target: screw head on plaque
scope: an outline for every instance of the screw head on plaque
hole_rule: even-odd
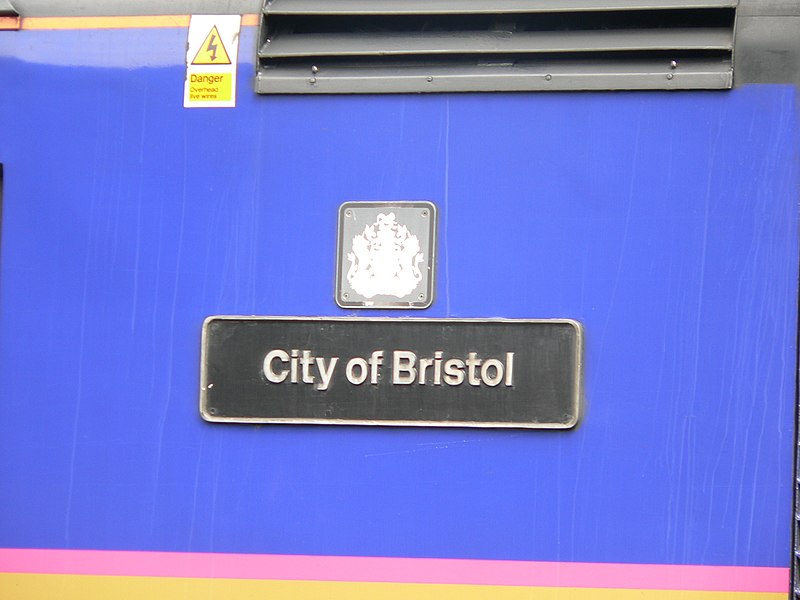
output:
[[[344,202],[339,209],[335,301],[342,308],[405,309],[421,309],[429,307],[433,303],[436,244],[436,206],[429,201],[399,201],[395,202]]]

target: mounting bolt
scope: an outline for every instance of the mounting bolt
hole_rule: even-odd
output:
[[[672,73],[668,73],[666,77],[667,77],[668,80],[672,80],[674,76]]]
[[[427,210],[423,210],[421,214],[423,218],[428,216],[428,212]]]
[[[670,68],[672,69],[676,69],[677,67],[677,61],[673,60],[672,60],[670,64]]]
[[[347,292],[343,292],[345,293],[342,293],[342,298],[346,300],[349,298],[349,294]]]
[[[433,81],[433,77],[432,76],[428,76],[427,79],[428,82],[432,82]]]
[[[419,294],[418,298],[420,301],[424,300],[425,296],[425,295],[421,293],[422,294]]]
[[[309,83],[312,84],[316,84],[316,80],[317,81],[315,77],[311,77],[309,80]]]
[[[546,74],[545,76],[545,80],[548,81],[550,81],[552,79],[552,75],[550,74]]]
[[[311,69],[312,73],[316,74],[317,72],[318,74],[319,68],[315,65],[311,67]]]
[[[352,210],[346,210],[345,215],[348,217],[352,216]]]

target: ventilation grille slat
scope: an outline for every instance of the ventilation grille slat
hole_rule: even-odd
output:
[[[264,5],[260,35],[256,89],[260,93],[353,93],[613,89],[725,89],[732,85],[735,11],[735,0],[606,0],[605,5],[599,0],[504,0],[496,2],[393,0],[274,0]]]
[[[259,56],[267,58],[353,56],[374,56],[431,54],[465,54],[475,52],[488,54],[505,53],[559,53],[682,50],[732,50],[732,35],[730,29],[697,29],[648,32],[640,29],[614,32],[581,31],[557,32],[489,32],[471,33],[449,32],[426,35],[421,33],[360,34],[344,37],[338,34],[306,34],[274,39],[262,46]]]
[[[554,12],[606,11],[624,11],[665,9],[734,8],[739,0],[470,0],[391,0],[383,2],[376,0],[273,0],[268,2],[264,12],[274,15],[310,15],[314,14],[337,15],[364,15],[432,14],[488,14]]]

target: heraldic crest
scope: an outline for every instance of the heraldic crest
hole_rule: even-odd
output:
[[[366,298],[371,298],[377,295],[389,295],[401,298],[413,292],[423,277],[418,265],[425,260],[417,236],[412,234],[406,226],[398,223],[394,212],[378,214],[376,222],[365,227],[363,233],[354,236],[351,249],[347,256],[350,265],[346,277],[353,290]]]

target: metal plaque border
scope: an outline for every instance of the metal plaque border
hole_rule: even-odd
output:
[[[402,201],[346,201],[339,206],[337,216],[337,240],[336,244],[334,294],[335,303],[341,308],[348,309],[412,309],[419,310],[429,308],[433,303],[436,295],[435,284],[436,262],[438,258],[437,245],[438,213],[436,205],[430,201],[418,201],[404,200]],[[354,206],[368,208],[390,206],[405,208],[420,207],[427,206],[431,213],[430,232],[430,268],[427,275],[428,296],[425,301],[411,302],[393,301],[367,304],[360,302],[349,302],[341,300],[341,259],[344,248],[342,235],[344,212],[346,208]]]
[[[401,427],[405,426],[424,427],[459,427],[482,428],[563,430],[574,429],[581,421],[583,416],[584,392],[583,372],[584,334],[584,327],[578,320],[561,318],[549,319],[468,318],[403,318],[383,317],[263,316],[241,315],[212,315],[205,319],[202,325],[199,412],[204,421],[216,423],[268,424],[321,425],[347,425]],[[287,418],[221,417],[209,413],[207,409],[207,333],[210,323],[219,320],[226,320],[307,322],[312,321],[360,322],[463,323],[547,323],[572,325],[576,333],[574,379],[576,383],[572,404],[574,419],[567,423],[484,422],[462,421],[408,421]]]

